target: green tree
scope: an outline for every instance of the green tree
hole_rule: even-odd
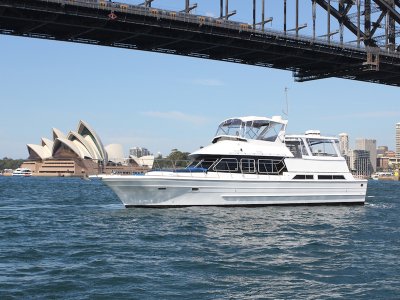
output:
[[[185,167],[188,165],[189,157],[190,152],[182,152],[176,149],[173,149],[171,153],[167,156],[168,160],[172,161],[173,165],[176,167],[180,168]]]
[[[154,166],[155,169],[168,169],[183,168],[187,166],[189,161],[189,152],[182,152],[176,149],[172,149],[170,154],[164,159],[156,159]]]
[[[19,167],[19,166],[25,161],[21,159],[17,159],[15,160],[10,158],[4,157],[4,158],[0,160],[0,171],[4,170],[5,169],[15,169]]]

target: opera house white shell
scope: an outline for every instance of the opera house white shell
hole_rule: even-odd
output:
[[[85,177],[90,175],[105,174],[112,174],[129,175],[135,173],[148,171],[150,165],[146,160],[146,165],[125,158],[122,145],[118,144],[111,144],[104,147],[99,135],[85,122],[81,120],[78,124],[77,129],[66,134],[56,128],[52,128],[52,139],[42,138],[40,144],[27,144],[29,155],[28,159],[20,166],[31,170],[33,176],[70,176]]]
[[[117,144],[112,144],[105,148],[100,138],[94,130],[85,122],[80,120],[76,131],[70,131],[67,136],[63,132],[56,128],[52,128],[53,137],[53,141],[43,137],[40,145],[34,144],[28,144],[27,146],[30,160],[44,160],[52,158],[60,158],[65,159],[69,158],[86,159],[94,160],[100,162],[107,163],[109,156],[117,160],[116,163],[123,162],[124,158],[122,146]],[[110,151],[112,155],[108,155],[106,148]]]
[[[121,164],[125,161],[123,148],[121,144],[110,144],[105,147],[106,152],[108,156],[108,160],[112,162]]]

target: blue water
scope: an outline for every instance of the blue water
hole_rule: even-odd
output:
[[[254,208],[215,208],[211,207],[172,209],[125,209],[115,195],[100,182],[68,178],[22,178],[0,177],[0,299],[174,299],[349,299],[400,299],[400,182],[369,182],[367,204],[363,206],[272,207]]]

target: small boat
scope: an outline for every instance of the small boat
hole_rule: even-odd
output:
[[[372,173],[371,178],[374,180],[396,180],[397,178],[393,172],[377,172],[373,174]]]
[[[32,171],[30,169],[24,168],[17,168],[17,169],[13,171],[12,176],[17,176],[28,177],[32,176]]]
[[[191,162],[186,168],[163,170],[152,170],[141,176],[100,175],[101,180],[114,191],[126,207],[173,207],[196,206],[254,206],[277,205],[358,204],[364,204],[368,181],[354,178],[339,150],[339,142],[336,137],[322,136],[316,129],[299,135],[286,135],[287,121],[278,116],[270,118],[252,116],[227,119],[220,124],[211,144],[190,154]]]

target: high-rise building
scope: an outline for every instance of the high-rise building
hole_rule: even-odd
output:
[[[349,138],[347,133],[342,133],[340,134],[339,135],[339,144],[340,152],[342,156],[347,156],[349,151]]]
[[[376,140],[370,139],[356,139],[356,150],[362,150],[367,151],[369,152],[370,160],[372,168],[372,172],[374,172],[376,171],[377,161],[377,151]]]
[[[371,164],[370,155],[369,151],[363,150],[353,150],[349,152],[350,164],[350,168],[353,174],[358,176],[369,177],[373,172],[372,166]]]
[[[142,147],[134,147],[130,149],[130,156],[136,157],[140,158],[141,157],[150,155],[150,151],[146,148]]]
[[[397,123],[396,126],[396,157],[400,158],[400,123]]]

